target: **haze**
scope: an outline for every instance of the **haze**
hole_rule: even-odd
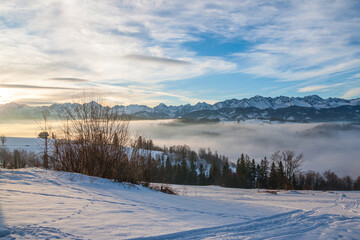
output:
[[[156,145],[163,146],[182,145],[186,144],[196,151],[200,148],[205,148],[210,147],[213,152],[216,151],[220,154],[229,157],[230,161],[236,162],[241,153],[247,154],[252,158],[258,161],[265,156],[270,157],[275,151],[288,149],[293,150],[297,153],[304,153],[304,161],[303,170],[313,170],[322,172],[329,169],[336,172],[340,176],[349,175],[353,177],[357,177],[360,170],[360,148],[357,146],[360,141],[360,130],[356,125],[345,128],[341,124],[307,123],[289,123],[281,124],[275,123],[271,124],[258,122],[243,122],[239,123],[233,122],[210,123],[204,124],[186,124],[171,120],[147,120],[143,121],[132,121],[130,124],[132,135],[136,136],[141,135],[152,139]],[[36,137],[39,131],[39,129],[34,121],[21,121],[23,122],[5,123],[0,123],[0,131],[8,136],[17,137]],[[53,130],[60,126],[62,122],[52,122]]]

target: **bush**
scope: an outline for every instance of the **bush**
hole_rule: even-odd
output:
[[[0,163],[3,168],[8,168],[13,169],[29,167],[38,167],[40,166],[40,162],[39,158],[35,153],[22,150],[15,149],[13,152],[10,151],[6,148],[0,148]]]
[[[74,108],[67,109],[66,113],[62,118],[67,121],[58,135],[60,138],[54,140],[54,151],[51,157],[55,163],[55,169],[60,170],[85,174],[90,176],[94,176],[122,181],[134,182],[136,180],[133,175],[131,170],[132,166],[128,160],[127,151],[127,146],[130,142],[129,132],[128,128],[129,122],[122,114],[111,109],[100,105],[96,102],[91,102],[78,105]]]
[[[162,192],[168,194],[174,195],[178,195],[177,191],[173,189],[170,185],[164,184],[152,184],[145,182],[141,184],[145,187],[147,187],[153,190]]]

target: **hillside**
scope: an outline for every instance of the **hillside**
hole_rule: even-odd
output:
[[[360,235],[360,192],[347,192],[283,191],[275,195],[255,190],[231,189],[212,186],[203,187],[189,186],[174,186],[180,194],[179,196],[169,195],[153,191],[143,187],[117,183],[107,180],[69,173],[55,172],[34,168],[17,170],[0,170],[0,235],[6,239],[47,239],[51,238],[82,239],[128,239],[149,237],[149,239],[203,239],[207,238],[226,239],[252,238],[331,239],[343,238],[354,239]]]

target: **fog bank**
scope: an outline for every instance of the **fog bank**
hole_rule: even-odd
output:
[[[273,124],[257,122],[244,122],[242,123],[230,122],[199,124],[186,124],[170,120],[162,120],[160,121],[136,121],[131,123],[131,128],[134,133],[144,135],[153,139],[155,144],[162,146],[164,145],[169,146],[179,144],[185,144],[197,151],[199,148],[210,147],[213,152],[217,150],[219,154],[228,156],[231,161],[236,162],[241,153],[247,154],[252,158],[259,160],[265,156],[270,157],[275,151],[288,149],[293,150],[297,153],[304,153],[304,161],[303,170],[313,170],[322,172],[329,169],[333,170],[340,176],[349,175],[356,178],[360,172],[360,130],[359,126],[351,126],[339,124],[305,123],[281,123]]]

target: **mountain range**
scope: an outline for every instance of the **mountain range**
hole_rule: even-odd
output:
[[[338,98],[330,98],[324,99],[316,95],[301,97],[291,97],[281,96],[273,98],[269,97],[255,96],[250,98],[225,100],[214,104],[209,104],[204,102],[200,102],[194,105],[189,104],[177,106],[168,106],[162,103],[152,108],[144,105],[137,105],[135,104],[126,106],[120,105],[115,105],[110,109],[118,111],[137,119],[168,119],[179,118],[204,121],[210,120],[213,121],[231,121],[253,119],[258,119],[284,121],[307,122],[332,121],[360,121],[360,98],[349,100]],[[79,104],[73,103],[54,104],[50,106],[45,106],[31,107],[27,105],[12,102],[0,105],[0,119],[40,118],[43,111],[48,109],[51,117],[56,118],[68,109],[75,109]]]

